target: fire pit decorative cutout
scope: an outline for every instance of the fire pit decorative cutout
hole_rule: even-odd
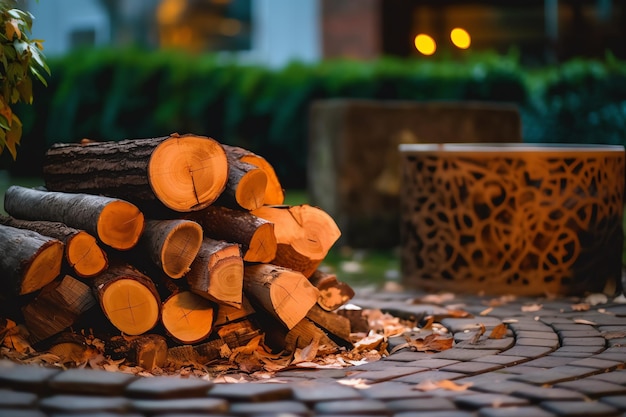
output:
[[[611,145],[512,144],[422,144],[400,145],[404,187],[401,203],[402,266],[404,283],[409,287],[495,294],[543,295],[547,293],[571,295],[602,291],[617,294],[621,289],[621,261],[623,241],[624,147]]]

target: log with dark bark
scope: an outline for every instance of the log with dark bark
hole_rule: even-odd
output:
[[[145,228],[138,245],[137,256],[148,256],[154,265],[171,278],[178,279],[184,276],[189,270],[202,244],[203,234],[202,228],[198,223],[188,220],[181,219],[161,220],[147,219],[145,223]]]
[[[197,295],[189,291],[179,291],[169,297],[163,302],[161,316],[161,321],[165,330],[170,337],[177,342],[183,344],[193,344],[198,343],[208,338],[213,327],[214,313],[214,309],[213,304],[204,298]]]
[[[226,304],[241,307],[243,290],[243,281],[244,265],[239,244],[208,238],[204,238],[202,242],[201,247],[186,276],[186,280],[191,291],[207,299]]]
[[[269,221],[254,215],[246,211],[230,209],[222,206],[210,206],[203,210],[187,215],[188,218],[201,224],[206,237],[241,244],[244,262],[269,262],[275,257],[277,248],[276,238],[274,232],[274,224]]]
[[[153,328],[160,319],[161,305],[161,300],[154,283],[151,279],[130,265],[123,263],[115,263],[92,281],[94,291],[99,301],[101,309],[110,322],[118,329],[127,335],[139,335],[147,332]]]
[[[261,207],[264,203],[267,178],[265,171],[254,165],[243,162],[241,160],[228,156],[228,180],[225,189],[216,202],[216,204],[236,209],[251,210]]]
[[[244,274],[244,291],[253,306],[261,308],[278,320],[289,330],[305,317],[311,307],[316,303],[319,294],[317,289],[311,285],[307,278],[299,272],[271,264],[245,265]]]
[[[97,304],[89,286],[66,274],[62,279],[56,280],[45,286],[34,299],[23,307],[23,314],[26,325],[30,333],[29,339],[31,343],[36,343],[59,333],[73,325],[79,317]]]
[[[267,184],[265,189],[264,204],[269,205],[282,205],[284,202],[285,194],[280,181],[272,165],[265,158],[246,149],[243,148],[222,144],[227,153],[229,159],[235,159],[255,166],[261,169],[265,172],[267,179]]]
[[[265,206],[251,212],[254,215],[267,220],[273,223],[277,242],[277,253],[271,263],[302,272],[306,277],[310,277],[319,266],[341,234],[339,229],[333,219],[324,211],[316,207],[305,204],[294,206]]]
[[[78,277],[86,278],[94,276],[103,271],[108,265],[107,255],[98,244],[94,236],[83,230],[76,229],[59,222],[35,220],[24,220],[5,215],[0,215],[0,224],[18,228],[31,230],[39,233],[59,240],[65,244],[65,262]]]
[[[314,305],[309,311],[306,316],[306,318],[312,321],[320,328],[338,345],[350,349],[353,347],[351,340],[351,325],[350,320],[345,317],[339,315],[325,310],[318,305]]]
[[[30,230],[16,228],[9,226],[0,225],[0,268],[0,286],[7,295],[21,295],[33,293],[51,282],[60,275],[63,258],[64,246],[61,241]]]
[[[352,287],[346,283],[338,280],[336,274],[324,272],[318,269],[309,277],[309,281],[319,290],[320,295],[318,299],[318,305],[327,311],[333,311],[344,305],[354,297],[355,293]]]
[[[60,222],[74,228],[84,230],[96,237],[103,244],[117,250],[128,250],[136,245],[144,228],[144,214],[134,205],[124,200],[97,195],[47,191],[13,185],[6,190],[4,204],[5,211],[13,217],[26,220],[40,220]]]
[[[170,347],[167,353],[167,362],[172,366],[180,367],[190,365],[205,365],[214,360],[226,357],[230,354],[230,349],[220,337],[206,342],[194,345],[187,344],[183,345]]]
[[[43,174],[46,187],[51,190],[78,193],[100,194],[126,200],[135,204],[145,212],[157,203],[175,211],[186,212],[203,208],[213,203],[223,191],[227,181],[228,167],[225,151],[217,141],[206,136],[172,134],[166,137],[72,144],[54,144],[45,154]]]
[[[218,327],[231,322],[253,315],[255,311],[245,295],[242,293],[242,302],[240,306],[236,306],[218,303],[216,307],[214,327]]]
[[[106,341],[106,353],[116,360],[125,359],[126,364],[138,366],[148,371],[152,371],[156,368],[162,368],[167,365],[167,357],[168,347],[166,338],[161,335],[152,333],[135,336],[130,336],[122,335],[114,336],[110,339]]]

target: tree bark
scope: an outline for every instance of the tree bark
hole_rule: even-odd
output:
[[[242,294],[242,303],[238,306],[218,303],[216,308],[214,326],[217,327],[248,317],[256,312],[244,294]]]
[[[173,134],[166,137],[99,142],[92,142],[84,144],[55,144],[46,152],[43,169],[43,174],[46,186],[49,190],[78,193],[100,194],[129,201],[146,210],[157,201],[175,211],[186,212],[200,209],[212,204],[223,191],[227,181],[228,166],[225,152],[219,143],[211,138],[202,136]]]
[[[60,275],[63,257],[64,246],[62,242],[57,239],[51,238],[30,230],[20,229],[8,226],[0,225],[0,253],[4,254],[0,258],[0,285],[9,295],[21,295],[33,293],[51,282]]]
[[[208,338],[212,330],[214,317],[214,309],[212,304],[207,300],[189,291],[182,291],[173,294],[164,301],[162,307],[161,321],[168,335],[174,340],[179,343],[186,344],[194,344],[202,341]]]
[[[344,282],[338,280],[335,274],[326,273],[318,269],[309,277],[309,281],[319,290],[320,295],[318,299],[318,305],[327,311],[334,311],[345,304],[354,297],[355,293],[351,286]]]
[[[228,157],[233,159],[237,159],[242,162],[254,165],[266,172],[267,184],[265,189],[264,204],[271,205],[283,205],[285,196],[284,191],[272,165],[263,157],[243,148],[222,144],[227,153]]]
[[[148,371],[152,371],[156,368],[162,368],[167,365],[167,356],[168,348],[166,338],[158,334],[144,334],[136,336],[115,336],[107,341],[107,351],[113,359],[125,359],[130,364],[138,366]]]
[[[188,365],[205,365],[214,360],[224,357],[223,352],[229,354],[230,350],[224,341],[220,338],[195,345],[185,345],[170,347],[167,354],[167,361],[170,365],[178,367]]]
[[[253,305],[259,306],[290,329],[305,317],[311,307],[317,302],[318,292],[302,274],[279,266],[268,264],[245,265],[244,274],[244,287],[245,293]]]
[[[153,264],[172,279],[179,279],[189,272],[191,266],[202,244],[203,234],[201,226],[197,223],[189,220],[180,219],[164,220],[155,220],[151,219],[145,221],[145,228],[139,242],[137,256],[148,256]]]
[[[26,325],[30,333],[29,339],[31,343],[37,343],[61,332],[71,326],[84,313],[97,304],[89,286],[66,274],[64,278],[52,282],[43,288],[39,294],[29,303],[23,307],[23,313]]]
[[[242,302],[244,265],[239,244],[216,240],[209,238],[204,238],[198,254],[192,264],[186,279],[191,291],[207,299],[240,307]]]
[[[216,202],[216,204],[235,209],[252,210],[262,206],[264,203],[267,180],[267,175],[263,170],[254,165],[243,162],[238,159],[232,158],[228,155],[228,180],[225,189]]]
[[[0,215],[0,224],[17,228],[31,230],[46,236],[57,239],[65,245],[65,260],[67,264],[77,276],[84,278],[92,277],[103,271],[108,265],[107,255],[98,244],[95,237],[83,230],[76,229],[59,222],[17,219],[10,216]]]
[[[161,300],[155,285],[151,279],[130,265],[122,263],[116,263],[108,268],[105,272],[94,278],[92,284],[102,310],[110,322],[119,330],[128,335],[138,335],[149,331],[156,325],[160,318]]]
[[[269,262],[275,257],[277,246],[274,231],[274,224],[269,221],[254,215],[246,211],[230,209],[222,206],[210,206],[203,210],[189,215],[188,218],[201,224],[206,237],[241,244],[242,248],[244,261],[251,262]]]
[[[306,277],[310,277],[319,266],[341,234],[339,229],[333,219],[325,212],[319,208],[305,204],[296,206],[265,206],[251,212],[254,215],[267,220],[273,223],[277,242],[277,253],[271,263],[302,272]]]
[[[4,205],[6,213],[16,218],[27,220],[40,220],[60,222],[72,227],[86,231],[94,236],[105,245],[117,250],[128,250],[136,245],[144,228],[144,215],[135,205],[123,200],[98,195],[45,191],[13,185],[6,190]]]

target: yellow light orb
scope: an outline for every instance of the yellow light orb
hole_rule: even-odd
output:
[[[431,55],[435,53],[436,49],[436,44],[433,38],[428,35],[424,34],[419,34],[414,38],[414,43],[417,50],[424,55]]]
[[[467,31],[461,28],[455,28],[450,32],[450,37],[453,44],[457,47],[461,49],[468,49],[471,43],[471,37]]]

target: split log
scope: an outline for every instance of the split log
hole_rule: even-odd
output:
[[[186,279],[191,291],[210,300],[240,307],[242,302],[244,265],[239,244],[208,238],[204,238],[200,249],[187,274]]]
[[[68,226],[60,222],[56,222],[36,220],[27,220],[17,219],[10,216],[0,215],[0,224],[22,229],[32,230],[45,236],[51,237],[59,240],[64,244],[65,252],[65,261],[77,276],[85,278],[92,277],[100,273],[108,266],[108,262],[106,254],[98,244],[95,237],[83,230],[76,229]]]
[[[225,151],[216,140],[203,136],[173,134],[165,137],[142,139],[131,139],[119,141],[93,142],[81,144],[54,144],[45,154],[43,173],[45,184],[49,190],[78,193],[99,194],[122,199],[134,203],[146,212],[157,203],[175,211],[186,212],[201,209],[213,203],[224,190],[228,177],[228,165]]]
[[[344,282],[338,280],[335,274],[324,272],[318,269],[309,277],[309,281],[319,290],[320,295],[318,299],[318,305],[327,311],[333,311],[344,305],[354,297],[355,293],[351,286]]]
[[[31,343],[37,343],[61,332],[74,324],[79,317],[97,304],[89,286],[66,274],[61,280],[56,280],[45,286],[37,296],[22,309],[26,327],[28,328],[30,335],[29,339]]]
[[[222,358],[227,358],[231,353],[230,349],[220,337],[201,344],[193,345],[186,344],[169,348],[167,354],[167,362],[172,366],[178,367],[188,365],[205,365],[214,360]]]
[[[252,210],[262,206],[264,202],[267,183],[267,176],[265,171],[253,165],[231,157],[227,152],[228,168],[228,180],[225,189],[217,200],[216,204],[235,209]]]
[[[284,350],[287,352],[295,352],[296,349],[303,349],[315,342],[320,347],[324,346],[324,350],[330,352],[339,350],[339,346],[320,328],[307,318],[303,318],[298,324],[288,331],[284,339]]]
[[[305,317],[310,320],[327,333],[328,336],[338,345],[352,350],[353,346],[351,340],[351,325],[350,320],[333,312],[329,312],[323,309],[318,305],[314,305],[309,311]]]
[[[62,242],[57,239],[45,236],[33,231],[0,225],[0,253],[4,254],[0,258],[0,284],[5,292],[11,295],[21,295],[33,293],[51,282],[60,275],[63,257],[64,246]]]
[[[232,305],[218,303],[216,307],[214,327],[218,327],[226,324],[235,321],[248,317],[256,312],[244,294],[242,294],[242,301],[241,305],[237,307]]]
[[[161,321],[166,332],[172,339],[179,343],[186,344],[193,344],[207,339],[211,332],[213,326],[214,312],[213,305],[207,300],[189,291],[182,291],[173,294],[163,302],[161,316]]]
[[[217,333],[219,336],[228,346],[232,351],[238,347],[246,346],[251,340],[261,334],[261,330],[248,319],[244,319],[232,322],[217,328]]]
[[[271,263],[302,272],[306,277],[310,277],[319,266],[341,234],[339,229],[334,221],[324,210],[306,204],[295,206],[265,206],[251,212],[254,215],[267,220],[273,223],[277,244],[276,256]]]
[[[40,220],[60,222],[72,227],[86,231],[94,236],[105,245],[118,250],[128,250],[136,245],[144,228],[144,215],[135,205],[123,200],[97,195],[47,191],[12,185],[6,190],[4,204],[5,211],[13,217],[26,220]]]
[[[151,219],[145,221],[145,228],[138,245],[141,249],[144,256],[147,254],[155,265],[170,278],[179,279],[189,272],[190,267],[202,244],[203,234],[201,226],[197,223],[189,220],[180,219],[166,220],[155,220]]]
[[[210,206],[205,209],[188,215],[188,218],[201,224],[206,237],[241,244],[242,248],[244,261],[265,263],[271,261],[276,255],[277,246],[273,223],[245,211],[232,209],[220,206]]]
[[[256,166],[264,171],[267,178],[267,182],[264,199],[264,204],[271,205],[282,205],[284,202],[285,194],[280,181],[271,163],[261,156],[249,150],[239,147],[223,144],[222,145],[227,153],[228,157]]]
[[[66,331],[61,333],[45,344],[49,345],[44,351],[58,357],[58,363],[64,365],[70,365],[79,366],[87,363],[89,359],[97,355],[96,349],[87,343],[85,336],[73,331]]]
[[[307,278],[299,272],[271,264],[245,265],[244,272],[244,292],[254,306],[258,306],[285,325],[289,330],[305,317],[311,307],[316,303],[319,294],[317,289],[311,285]]]
[[[160,318],[161,300],[154,283],[151,279],[130,265],[122,263],[116,263],[94,279],[92,284],[102,310],[109,321],[119,330],[128,335],[138,335],[149,331],[156,325]]]
[[[167,356],[168,348],[166,338],[157,334],[144,334],[136,336],[115,336],[106,341],[106,349],[105,353],[109,354],[113,360],[126,359],[127,364],[138,366],[148,371],[152,371],[156,368],[162,368],[167,365]]]

